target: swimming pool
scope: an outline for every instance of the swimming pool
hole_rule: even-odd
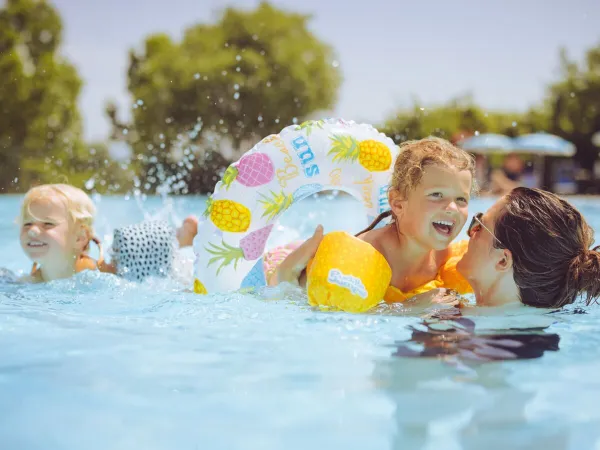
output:
[[[258,295],[226,294],[202,296],[184,292],[185,283],[173,279],[138,285],[104,274],[85,272],[70,280],[29,287],[0,282],[0,441],[2,449],[74,449],[343,449],[600,449],[600,307],[572,308],[551,315],[525,308],[483,309],[470,316],[478,332],[511,328],[527,328],[560,338],[559,351],[548,351],[538,359],[472,364],[459,360],[453,364],[434,359],[398,357],[400,343],[412,337],[410,326],[420,327],[422,311],[408,310],[357,315],[311,311],[302,292],[273,288]],[[319,221],[330,229],[358,230],[367,223],[350,198],[306,199],[285,214],[269,245],[308,235]],[[140,199],[97,198],[99,210],[98,232],[106,241],[114,227],[138,221],[149,216],[166,216],[180,222],[187,213],[201,214],[205,198]],[[31,267],[20,250],[13,218],[17,215],[20,196],[0,196],[0,266],[17,272]],[[600,234],[600,199],[572,199]],[[487,210],[493,199],[478,199],[471,203],[470,213]],[[183,259],[184,270],[192,265]]]

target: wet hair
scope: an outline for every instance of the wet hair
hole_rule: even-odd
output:
[[[51,198],[59,198],[65,205],[72,225],[79,224],[86,228],[90,236],[94,236],[94,232],[93,225],[96,212],[96,209],[90,197],[83,190],[67,184],[45,184],[31,188],[26,194],[22,204],[21,211],[18,222],[21,227],[26,213],[33,216],[30,208],[33,201]]]
[[[403,142],[400,146],[400,151],[396,159],[389,189],[397,189],[405,198],[411,190],[417,187],[423,176],[425,169],[430,166],[434,166],[461,171],[469,171],[472,179],[472,191],[475,191],[475,161],[472,155],[446,140],[434,136],[422,139]],[[367,228],[361,231],[358,235],[374,229],[380,221],[392,215],[392,211],[386,211],[378,216]]]
[[[588,305],[600,296],[600,254],[596,248],[590,249],[594,241],[594,233],[579,211],[566,201],[554,194],[538,189],[518,187],[505,196],[506,202],[502,212],[495,222],[494,233],[499,241],[494,240],[494,248],[505,248],[511,251],[513,260],[513,275],[520,294],[520,301],[526,305],[537,307],[560,307],[574,302],[580,295],[584,295]]]

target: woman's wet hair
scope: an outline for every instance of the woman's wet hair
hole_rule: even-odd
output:
[[[470,171],[472,181],[472,190],[475,191],[475,161],[472,155],[446,140],[435,137],[429,137],[424,139],[407,141],[400,145],[400,151],[396,159],[389,189],[398,190],[404,197],[419,184],[427,167],[433,166],[460,171]],[[386,211],[378,216],[368,227],[357,234],[357,236],[373,229],[384,219],[392,215],[391,211]]]
[[[507,249],[511,252],[513,261],[513,276],[520,293],[520,301],[526,305],[537,307],[559,307],[572,303],[582,295],[588,305],[600,296],[600,255],[596,248],[590,249],[594,241],[594,233],[579,211],[566,201],[552,193],[537,189],[518,187],[505,196],[505,205],[495,224],[494,232],[499,241],[494,240],[494,247]]]

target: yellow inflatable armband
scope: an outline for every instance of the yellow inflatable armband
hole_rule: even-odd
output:
[[[383,298],[391,280],[392,272],[390,267],[385,258],[372,245],[345,232],[333,232],[324,236],[314,257],[307,269],[307,287],[309,303],[314,306],[320,306],[337,308],[347,312],[357,313],[367,311],[379,303]]]

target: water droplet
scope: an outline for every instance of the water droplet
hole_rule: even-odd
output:
[[[257,35],[256,34],[252,36],[253,40],[256,41],[259,39]]]
[[[333,60],[335,61],[332,61],[332,67],[336,68],[339,67],[339,62],[337,60]]]
[[[226,76],[227,75],[227,71],[224,70],[221,72],[222,76]]]
[[[165,147],[165,143],[161,143],[160,146],[161,149],[164,149]]]
[[[240,93],[239,92],[235,92],[233,96],[234,99],[237,100],[239,99],[240,95]]]
[[[128,129],[123,129],[123,131],[122,131],[124,135],[127,135],[128,133]]]
[[[87,190],[91,190],[93,189],[95,185],[95,181],[93,177],[91,178],[85,182],[85,187]]]
[[[237,61],[240,61],[242,59],[241,55],[237,55],[236,58]]]
[[[260,123],[263,119],[263,118],[260,114],[257,118],[257,119]]]
[[[194,76],[194,77],[196,80],[200,78],[200,74],[198,73],[197,72]]]
[[[477,136],[479,136],[480,132],[479,131],[475,131],[474,135]]]
[[[275,124],[276,122],[278,124],[280,121],[279,117],[278,119],[277,117],[275,120]]]
[[[234,88],[235,90],[239,90],[239,86],[240,88],[239,84],[234,84]]]
[[[516,127],[517,126],[517,122],[515,121],[512,122],[512,127]]]
[[[573,92],[571,92],[570,95],[571,98],[574,98],[575,97],[575,93]]]
[[[423,111],[426,109],[423,107],[418,108],[422,111]]]
[[[266,84],[267,87],[271,87],[271,82],[269,81],[267,81]]]
[[[138,99],[136,103],[141,106],[142,105],[144,104],[143,100],[139,99]]]
[[[164,139],[164,134],[160,133],[159,135],[159,139],[162,139],[160,140]]]
[[[294,124],[297,124],[298,122],[298,120],[295,116],[292,120],[293,125]]]

